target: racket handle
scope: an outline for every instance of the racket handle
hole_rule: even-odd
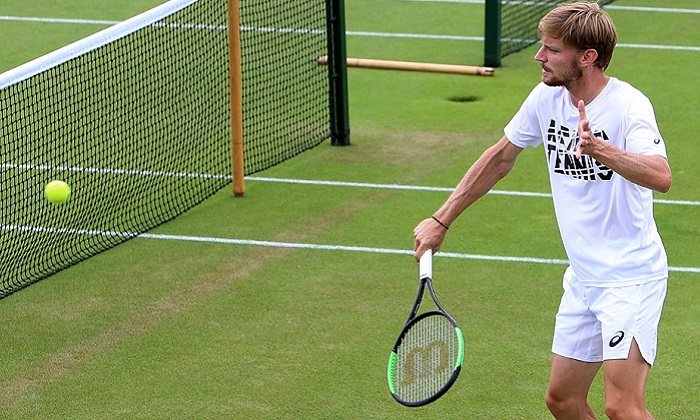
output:
[[[419,270],[420,278],[422,279],[427,277],[432,279],[432,255],[433,257],[432,249],[427,249],[421,257],[419,263]]]

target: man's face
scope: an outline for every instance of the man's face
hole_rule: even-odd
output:
[[[572,47],[566,46],[558,39],[547,35],[543,35],[541,41],[541,46],[534,58],[539,61],[542,67],[542,81],[549,86],[569,86],[574,82],[582,77],[582,71],[579,65],[580,51]]]

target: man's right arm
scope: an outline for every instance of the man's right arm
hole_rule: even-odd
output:
[[[448,199],[433,216],[422,221],[414,230],[414,244],[415,256],[417,261],[426,249],[431,249],[436,253],[442,244],[447,229],[463,211],[493,188],[496,183],[507,175],[513,167],[517,157],[523,149],[513,144],[504,136],[500,141],[485,151],[469,169]]]

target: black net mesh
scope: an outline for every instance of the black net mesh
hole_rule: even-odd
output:
[[[325,1],[291,0],[257,0],[241,2],[241,29],[243,74],[243,93],[246,173],[254,173],[294,156],[319,144],[329,137],[329,101],[328,68],[316,64],[316,57],[328,54]]]
[[[0,222],[0,298],[174,218],[231,183],[231,139],[227,19],[226,0],[200,0],[155,23],[0,90],[1,115],[0,178],[2,193],[2,218]],[[242,1],[243,40],[244,118],[246,150],[246,174],[263,170],[328,139],[328,86],[321,67],[310,64],[310,59],[327,53],[325,33],[325,2],[321,1]],[[70,200],[63,205],[50,204],[43,196],[44,185],[54,179],[64,180],[73,188]]]
[[[538,28],[538,23],[542,17],[555,7],[562,4],[571,2],[570,0],[566,1],[551,1],[553,0],[542,1],[502,0],[501,5],[501,57],[517,52],[539,41]],[[615,0],[599,0],[598,3],[602,6],[613,2]]]

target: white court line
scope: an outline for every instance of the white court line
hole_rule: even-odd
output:
[[[346,34],[350,36],[376,37],[383,38],[410,38],[417,39],[440,40],[470,41],[483,41],[485,37],[479,36],[471,36],[449,35],[425,34],[398,33],[378,32],[356,31],[346,31]]]
[[[143,170],[108,168],[78,167],[71,167],[40,165],[22,164],[4,163],[0,163],[0,169],[11,170],[19,170],[55,171],[64,172],[87,173],[107,175],[121,175],[142,176],[163,177],[186,178],[223,179],[231,179],[230,175],[201,174],[193,173],[162,172],[162,171]]]
[[[445,192],[450,193],[454,190],[453,188],[420,186],[393,184],[380,184],[332,181],[310,180],[261,177],[260,177],[248,176],[245,181],[271,182],[296,184],[319,185],[353,187],[398,190],[428,191],[437,192]],[[491,190],[487,194],[513,196],[551,198],[551,193],[528,192],[516,191]],[[664,204],[694,206],[700,206],[700,201],[678,200],[655,199],[654,203]]]
[[[145,239],[179,241],[233,245],[255,246],[281,248],[322,250],[400,255],[413,255],[413,250],[406,250],[386,248],[316,244],[239,239],[177,235],[143,233],[88,230],[80,230],[45,227],[37,227],[6,225],[0,225],[0,229],[10,231],[16,231],[40,233],[86,235],[128,238],[140,238]],[[448,258],[476,260],[506,262],[543,264],[552,265],[568,265],[568,260],[556,259],[472,254],[440,252],[438,256]],[[669,267],[670,271],[677,272],[700,273],[700,267]]]
[[[656,12],[661,13],[670,13],[693,14],[700,14],[700,9],[664,8],[666,7],[649,7],[627,6],[622,6],[612,4],[603,6],[604,9],[626,11]],[[477,4],[482,5],[484,4],[484,0],[397,0],[403,2],[416,2],[439,3]],[[536,3],[531,1],[524,1],[520,2],[510,2],[514,4],[532,5]],[[554,7],[557,3],[550,4]]]
[[[55,18],[28,17],[16,16],[0,16],[0,21],[32,22],[43,23],[77,24],[94,25],[114,25],[120,23],[120,21],[98,20],[77,19]]]
[[[476,36],[442,35],[424,34],[394,33],[355,31],[346,31],[347,35],[354,36],[374,37],[419,39],[438,40],[469,41],[484,41],[484,37]],[[620,43],[615,46],[618,48],[643,49],[659,50],[682,51],[700,51],[700,47],[694,46],[657,45],[653,44],[634,44]],[[530,40],[536,42],[539,40]]]
[[[668,13],[691,14],[700,14],[700,9],[690,9],[674,8],[652,7],[621,6],[615,5],[608,5],[603,7],[604,9],[626,11],[654,12],[661,13]]]
[[[441,35],[427,34],[395,33],[360,31],[345,31],[348,36],[376,37],[393,38],[404,38],[438,40],[446,40],[463,41],[484,42],[484,37],[478,36]],[[121,22],[115,21],[87,20],[81,19],[65,19],[49,18],[6,16],[0,16],[0,21],[19,21],[53,23],[107,25],[113,25]],[[620,48],[643,49],[659,50],[682,51],[700,51],[700,47],[692,46],[659,45],[649,44],[629,44],[621,43],[616,46]],[[245,28],[245,30],[250,31],[256,30],[264,32],[295,33],[316,33],[319,31],[281,28]],[[435,0],[410,0],[413,1],[437,1]],[[665,9],[672,10],[681,11],[686,9]],[[443,1],[451,2],[448,0],[438,0]],[[700,10],[695,11],[700,13]]]
[[[230,179],[230,175],[205,174],[134,170],[112,169],[85,167],[61,167],[42,165],[0,163],[0,169],[13,170],[19,169],[24,170],[53,171],[100,174],[105,175],[118,175],[164,177],[208,179]],[[270,182],[309,185],[320,185],[378,189],[423,191],[444,192],[451,193],[454,188],[390,184],[363,183],[353,182],[295,179],[247,176],[246,181]],[[516,191],[490,190],[487,194],[496,195],[551,198],[551,193]],[[655,199],[655,203],[663,204],[693,206],[700,206],[700,201]]]
[[[19,21],[44,22],[49,23],[63,23],[86,24],[92,24],[111,25],[119,23],[121,21],[99,20],[75,19],[45,18],[32,17],[0,16],[0,20]],[[695,14],[700,14],[700,9],[673,8],[661,7],[649,7],[627,6],[622,6],[612,4],[602,7],[605,9],[611,10],[662,13]],[[422,2],[445,3],[478,4],[484,4],[484,0],[398,0],[405,2]]]
[[[413,255],[414,251],[397,249],[351,246],[310,244],[296,243],[264,241],[186,236],[174,235],[150,234],[146,233],[138,236],[147,239],[189,241],[198,242],[256,246],[322,250],[356,252],[389,254],[400,255]],[[500,256],[443,252],[441,251],[437,256],[449,258],[506,262],[529,263],[555,265],[569,265],[568,260],[524,257]],[[700,273],[700,268],[696,267],[669,267],[669,271],[677,272]]]

